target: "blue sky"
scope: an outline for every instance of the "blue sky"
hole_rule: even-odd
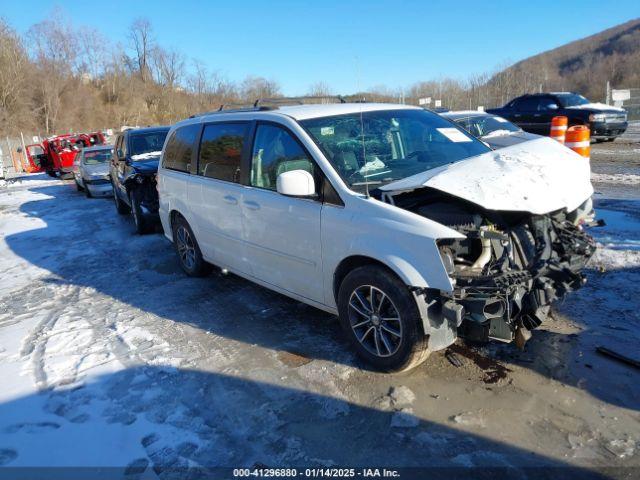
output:
[[[252,73],[278,81],[287,95],[305,94],[312,82],[324,81],[337,93],[347,93],[373,86],[406,87],[417,81],[445,77],[463,78],[470,74],[488,71],[507,61],[516,61],[640,16],[640,2],[623,0],[612,2],[583,0],[579,2],[559,1],[375,1],[317,0],[312,2],[267,0],[205,1],[177,0],[148,2],[111,0],[107,2],[23,0],[0,0],[0,14],[22,33],[49,14],[56,6],[61,8],[75,24],[95,27],[114,43],[125,43],[127,28],[135,18],[143,16],[151,20],[158,43],[198,59],[230,80],[237,81]]]

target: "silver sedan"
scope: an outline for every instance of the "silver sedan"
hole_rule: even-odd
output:
[[[78,191],[84,191],[88,198],[96,196],[110,196],[112,191],[109,173],[109,164],[113,149],[110,145],[102,145],[85,148],[76,155],[73,166],[73,172],[75,181]]]

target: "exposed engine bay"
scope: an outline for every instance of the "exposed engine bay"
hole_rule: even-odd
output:
[[[530,331],[539,326],[545,318],[551,303],[583,285],[586,281],[581,271],[595,251],[595,242],[584,230],[584,225],[592,223],[594,214],[590,198],[572,212],[561,210],[542,215],[519,212],[486,210],[475,204],[431,188],[424,188],[393,195],[393,204],[456,230],[464,235],[465,239],[446,239],[437,241],[443,263],[449,275],[455,282],[453,292],[439,292],[435,299],[439,304],[443,316],[454,321],[458,328],[458,335],[471,341],[486,341],[491,338],[508,342],[515,341],[521,347],[531,335]]]

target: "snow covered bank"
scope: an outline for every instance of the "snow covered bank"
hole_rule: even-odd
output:
[[[640,175],[628,174],[607,174],[591,172],[591,180],[595,183],[609,183],[625,185],[640,185]]]

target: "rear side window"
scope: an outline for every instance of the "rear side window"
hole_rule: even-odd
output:
[[[247,123],[221,123],[205,125],[203,132],[200,146],[199,169],[199,175],[231,182],[239,182],[241,167],[241,158],[244,141],[247,129]]]
[[[549,97],[544,97],[539,99],[539,102],[538,109],[542,111],[549,110],[554,110],[559,108],[557,102],[553,99]]]
[[[527,111],[537,111],[538,109],[539,99],[536,97],[526,97],[520,99],[516,101],[516,105],[515,105],[518,110]]]
[[[169,169],[189,173],[191,169],[192,154],[200,128],[200,124],[192,124],[175,130],[168,141],[165,150],[163,160],[163,167]]]

